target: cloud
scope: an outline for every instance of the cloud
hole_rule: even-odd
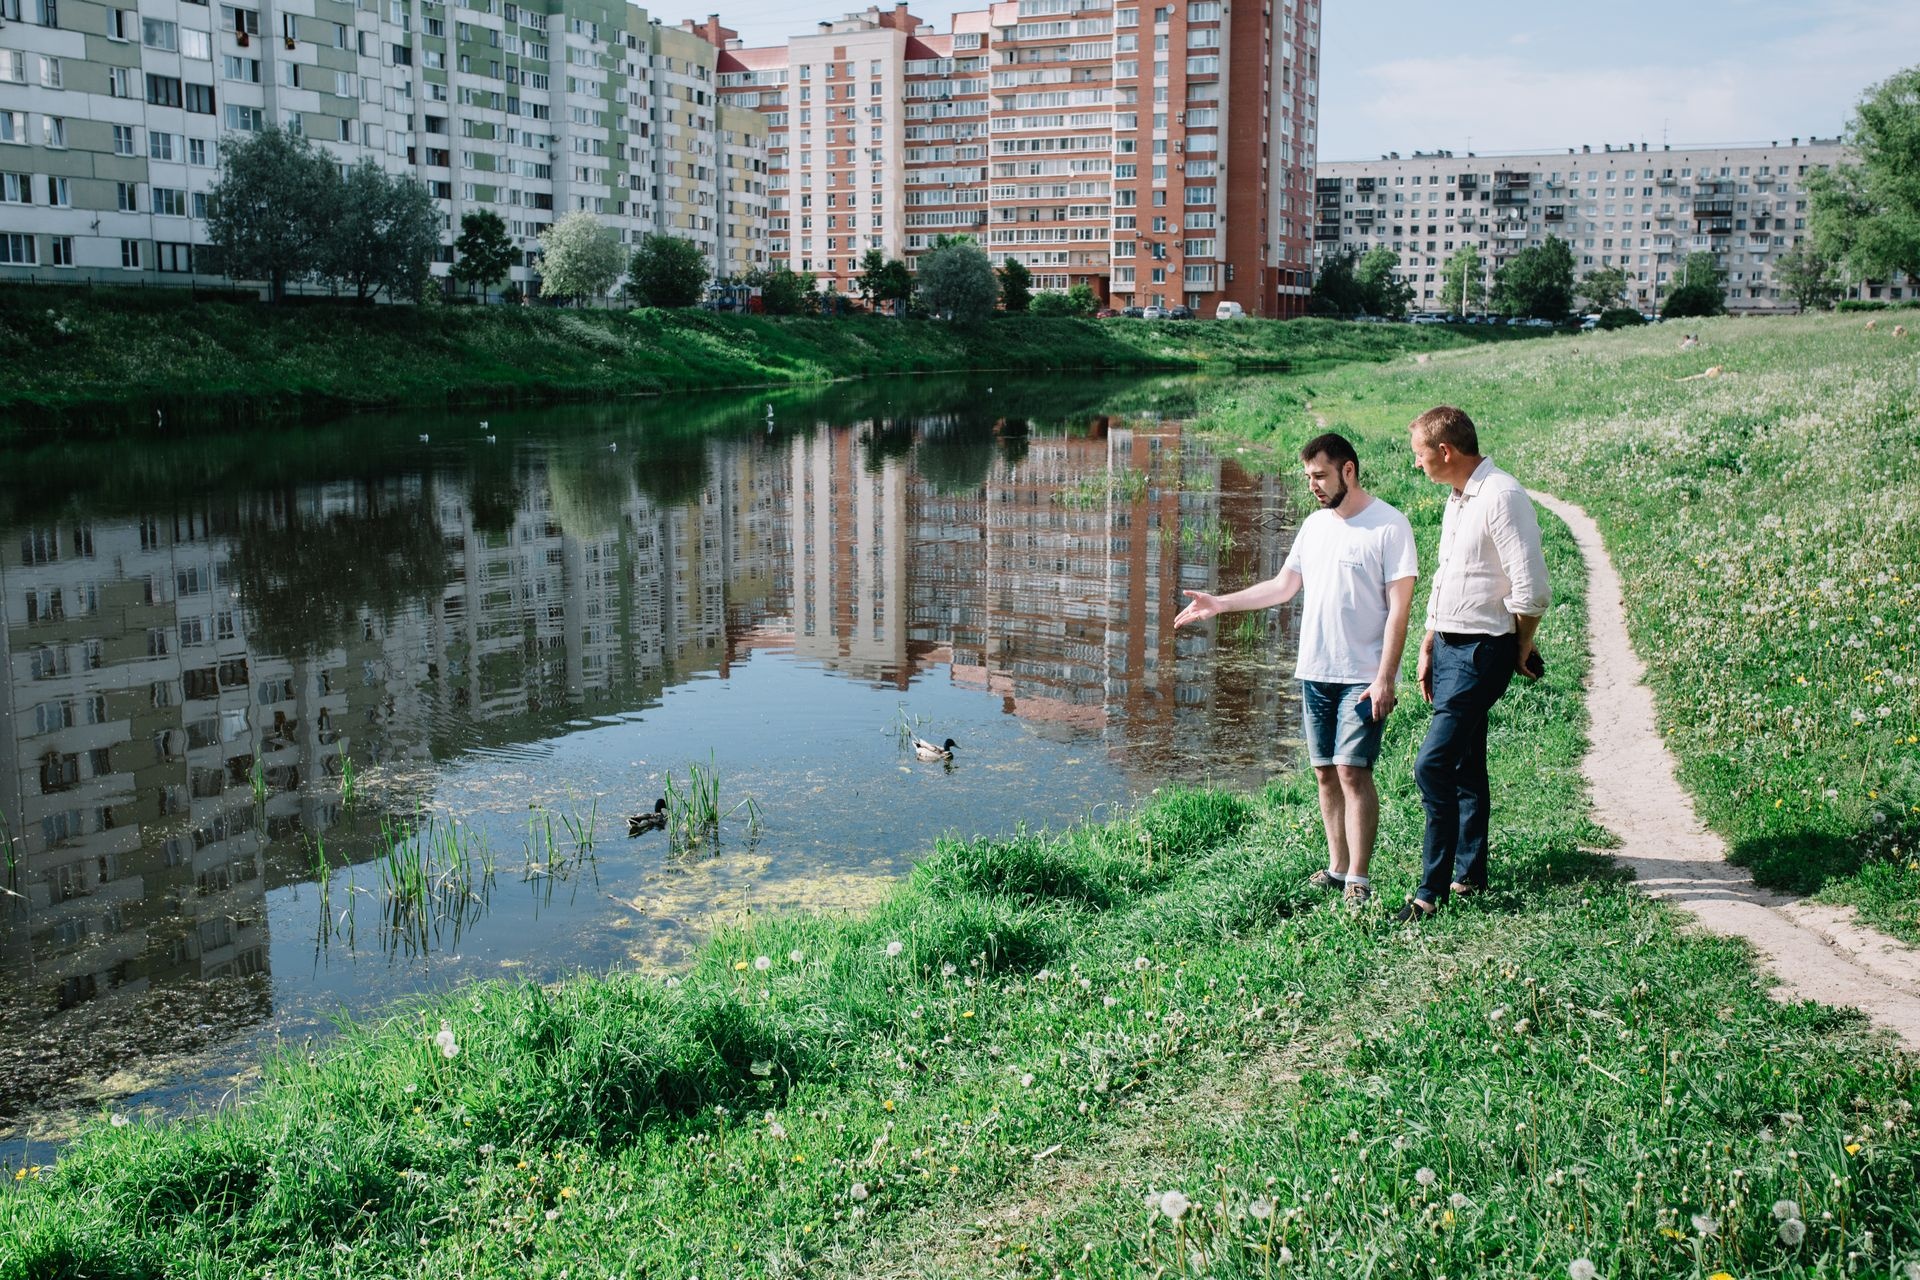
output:
[[[1787,32],[1740,50],[1702,48],[1699,62],[1585,66],[1535,54],[1486,53],[1392,58],[1342,74],[1330,70],[1323,95],[1320,155],[1329,160],[1363,158],[1390,150],[1445,148],[1480,151],[1550,150],[1578,144],[1696,144],[1827,136],[1839,132],[1863,89],[1913,60],[1920,45],[1920,6],[1902,2],[1874,5],[1838,0]],[[1337,69],[1339,51],[1329,51],[1326,60]]]

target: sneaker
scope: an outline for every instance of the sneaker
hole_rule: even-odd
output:
[[[1307,883],[1314,888],[1325,889],[1343,889],[1346,883],[1345,877],[1327,869],[1321,869],[1312,874],[1308,879]]]
[[[1370,884],[1360,883],[1348,883],[1343,894],[1344,903],[1349,912],[1357,914],[1365,910],[1371,902],[1372,892]]]
[[[1416,898],[1409,897],[1402,908],[1395,913],[1393,919],[1399,923],[1423,922],[1437,913],[1437,908]]]

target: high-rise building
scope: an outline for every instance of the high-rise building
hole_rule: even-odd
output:
[[[716,16],[682,27],[719,47],[718,89],[768,118],[772,261],[847,291],[856,287],[869,249],[912,262],[942,235],[970,236],[998,262],[1012,257],[1029,267],[1038,288],[1060,290],[1084,283],[1115,306],[1242,304],[1250,315],[1300,314],[1310,282],[1310,186],[1317,132],[1319,14],[1317,3],[1289,0],[1235,9],[1219,0],[1184,0],[1157,6],[1102,0],[1000,0],[985,9],[956,14],[943,35],[898,4],[827,21],[777,47],[747,48]]]
[[[618,0],[472,0],[451,10],[436,0],[292,0],[267,8],[160,0],[119,8],[87,0],[7,0],[0,19],[0,278],[183,282],[206,277],[207,197],[217,178],[219,140],[277,126],[311,139],[345,166],[366,159],[425,181],[443,217],[435,272],[448,272],[462,214],[485,208],[501,215],[522,255],[511,276],[523,288],[537,280],[538,234],[557,217],[578,210],[593,212],[631,242],[654,230],[693,239],[723,275],[765,264],[765,126],[756,114],[715,100],[715,49]]]
[[[1452,254],[1471,245],[1480,256],[1482,291],[1491,296],[1494,273],[1520,251],[1559,237],[1572,251],[1576,278],[1608,266],[1626,272],[1628,306],[1655,310],[1691,253],[1711,252],[1725,275],[1727,309],[1738,314],[1791,311],[1796,304],[1781,288],[1773,267],[1785,250],[1806,234],[1810,215],[1805,175],[1846,160],[1847,152],[1838,138],[1810,138],[1756,145],[1712,147],[1585,146],[1550,152],[1480,154],[1439,151],[1319,164],[1315,180],[1317,261],[1324,263],[1330,253],[1388,248],[1400,255],[1399,277],[1413,288],[1414,307],[1433,311],[1442,307],[1444,268]],[[1899,298],[1912,287],[1899,280],[1855,284],[1858,296]]]

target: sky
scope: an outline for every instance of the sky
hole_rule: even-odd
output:
[[[1392,151],[1448,149],[1461,153],[1557,149],[1573,145],[1762,142],[1839,134],[1864,88],[1920,60],[1920,0],[1491,0],[1324,0],[1319,155],[1324,160],[1367,159]],[[844,0],[707,0],[751,44],[774,44],[820,20],[867,7]],[[984,7],[984,0],[920,0],[910,11],[945,31],[953,11]],[[649,12],[671,23],[707,12],[681,12],[655,2]]]

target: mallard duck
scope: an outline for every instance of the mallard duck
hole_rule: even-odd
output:
[[[668,804],[663,797],[658,799],[652,812],[628,816],[627,821],[629,838],[634,837],[647,832],[664,829],[667,824],[666,809]]]
[[[928,741],[915,737],[912,742],[917,759],[930,762],[950,761],[953,757],[953,751],[957,744],[953,739],[947,738],[943,745],[936,745]]]

